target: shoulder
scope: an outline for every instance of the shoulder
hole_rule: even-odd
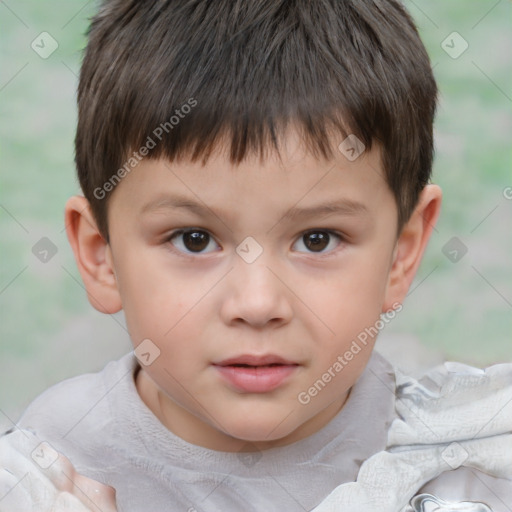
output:
[[[126,393],[127,381],[131,380],[137,364],[134,355],[130,353],[118,360],[108,363],[104,369],[96,373],[84,374],[64,381],[53,386],[44,392],[32,402],[24,412],[18,423],[19,428],[28,429],[36,433],[39,437],[50,440],[57,440],[80,435],[84,432],[93,433],[102,430],[112,419],[111,408],[112,401],[118,399],[120,394]]]

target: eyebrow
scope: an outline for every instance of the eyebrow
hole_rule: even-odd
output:
[[[362,203],[353,200],[345,199],[344,200],[332,201],[320,204],[321,205],[300,208],[296,206],[292,207],[284,216],[293,219],[304,217],[318,217],[336,214],[350,216],[368,214],[369,212],[368,208]]]
[[[319,205],[306,207],[292,206],[281,218],[288,218],[293,220],[306,217],[318,217],[336,214],[350,216],[369,214],[369,209],[362,203],[348,199],[326,202]],[[220,218],[228,218],[227,212],[220,209],[212,209],[205,205],[184,196],[175,195],[173,196],[168,196],[151,201],[142,207],[141,214],[178,209],[182,208],[203,216],[214,215]]]

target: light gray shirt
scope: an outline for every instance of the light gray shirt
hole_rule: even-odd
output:
[[[31,404],[20,419],[19,427],[33,430],[41,440],[46,441],[69,458],[78,472],[116,488],[118,512],[228,512],[233,511],[256,512],[308,512],[321,503],[332,490],[342,484],[355,481],[362,463],[373,455],[386,449],[388,430],[398,415],[396,411],[396,375],[390,364],[375,351],[366,369],[352,388],[345,406],[324,428],[307,438],[289,445],[258,452],[235,453],[214,451],[188,443],[166,429],[140,399],[135,386],[135,377],[140,365],[132,353],[108,364],[100,373],[82,375],[53,386]],[[487,504],[493,512],[510,512],[512,508],[512,480],[492,477],[483,472],[467,468],[461,468],[444,473],[418,491],[418,495],[427,492],[439,500],[476,501]]]

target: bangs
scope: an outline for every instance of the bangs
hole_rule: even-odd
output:
[[[137,126],[137,130],[127,131],[119,134],[120,140],[125,140],[125,159],[129,158],[131,152],[147,147],[147,158],[153,159],[164,158],[170,161],[185,159],[193,161],[200,160],[205,164],[212,153],[222,148],[232,164],[238,164],[249,156],[259,156],[262,161],[273,151],[279,153],[283,139],[290,128],[297,132],[306,149],[317,158],[331,159],[339,143],[347,137],[349,133],[355,133],[368,148],[371,144],[370,135],[364,136],[360,129],[347,129],[342,116],[335,116],[328,112],[312,117],[309,111],[301,110],[296,104],[291,107],[298,107],[295,112],[290,108],[290,114],[287,118],[272,110],[272,105],[260,104],[256,113],[246,104],[230,112],[234,104],[230,101],[223,102],[217,95],[216,105],[208,105],[192,96],[178,107],[172,106],[168,111],[173,112],[158,122],[159,116],[137,117],[128,125]]]

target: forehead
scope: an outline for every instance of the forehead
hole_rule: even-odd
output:
[[[146,158],[139,162],[132,171],[125,176],[116,188],[111,199],[113,203],[130,205],[130,209],[140,215],[163,212],[175,209],[187,210],[202,216],[213,215],[228,217],[248,209],[261,216],[268,212],[287,211],[288,217],[297,219],[311,215],[319,216],[337,213],[348,215],[363,214],[372,210],[372,206],[382,196],[390,193],[381,164],[380,148],[375,145],[354,158],[354,153],[361,151],[352,140],[333,137],[331,143],[335,150],[331,159],[319,158],[306,148],[297,132],[291,131],[280,140],[279,151],[269,150],[264,158],[251,153],[239,164],[232,163],[224,146],[220,146],[205,162],[183,159],[172,161]]]

